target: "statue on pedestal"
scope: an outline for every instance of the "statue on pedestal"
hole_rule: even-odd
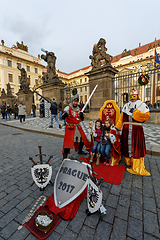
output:
[[[6,96],[5,89],[3,88],[2,87],[1,96],[2,97]]]
[[[27,79],[27,74],[24,68],[21,69],[21,67],[20,69],[17,63],[17,67],[21,72],[20,87],[19,92],[29,93],[28,92],[30,91],[29,87],[30,83],[29,79]]]
[[[11,87],[10,88],[10,83],[8,83],[7,86],[7,96],[12,96]]]
[[[42,54],[41,57],[46,63],[47,61],[48,66],[47,64],[47,72],[43,75],[42,79],[44,84],[46,83],[57,82],[55,81],[60,81],[58,77],[58,74],[56,74],[56,69],[55,65],[56,61],[56,57],[54,53],[53,52],[49,52],[45,50],[42,48],[41,50],[46,53],[46,55]]]
[[[88,57],[92,60],[91,65],[94,67],[91,69],[99,68],[103,65],[111,65],[111,62],[113,58],[112,56],[106,53],[107,49],[106,46],[105,48],[106,43],[105,39],[101,38],[100,39],[97,44],[96,43],[93,47],[93,51],[92,52],[93,56],[91,55]],[[102,63],[104,59],[105,63]]]

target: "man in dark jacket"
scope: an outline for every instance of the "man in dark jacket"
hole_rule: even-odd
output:
[[[1,107],[2,118],[5,119],[6,106],[4,102],[3,105]]]
[[[57,110],[57,104],[55,100],[55,98],[53,98],[50,108],[51,112],[51,126],[50,124],[49,128],[53,128],[53,119],[54,117],[56,121],[59,125],[59,128],[61,128],[61,126],[58,120],[57,116],[57,112],[58,108]]]

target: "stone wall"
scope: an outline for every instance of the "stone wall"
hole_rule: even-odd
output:
[[[150,115],[150,119],[149,119],[144,123],[149,124],[156,124],[160,125],[160,111],[156,111],[158,112],[155,111],[153,112],[151,112]]]

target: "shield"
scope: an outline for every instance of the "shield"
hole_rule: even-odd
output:
[[[52,167],[48,164],[38,164],[40,165],[35,165],[31,168],[31,172],[33,180],[39,188],[45,188],[51,179],[52,173]]]
[[[91,179],[88,179],[88,187],[87,198],[87,202],[88,208],[90,213],[93,213],[97,211],[97,209],[98,211],[100,207],[102,202],[102,191],[100,190],[99,189],[93,182]]]
[[[81,163],[75,160],[65,159],[64,159],[60,167],[55,179],[54,190],[54,197],[55,205],[60,208],[61,208],[65,206],[71,202],[76,198],[83,192],[87,185],[88,174],[87,165],[89,165],[85,163]]]

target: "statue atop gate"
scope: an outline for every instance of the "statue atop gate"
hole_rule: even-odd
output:
[[[43,80],[43,84],[49,83],[53,83],[58,81],[58,82],[60,81],[61,82],[58,77],[58,74],[56,74],[56,69],[55,65],[56,61],[56,57],[54,53],[53,52],[49,52],[45,50],[42,48],[41,50],[46,53],[44,54],[46,55],[42,54],[41,57],[48,65],[47,66],[47,72],[43,75],[42,80]]]
[[[92,69],[99,68],[103,65],[102,64],[106,66],[111,65],[111,62],[113,58],[112,56],[106,53],[107,49],[106,46],[105,48],[106,43],[105,39],[101,38],[100,39],[97,44],[94,44],[93,48],[92,55],[91,55],[88,57],[92,60],[91,64],[93,67]]]
[[[25,69],[23,68],[19,68],[18,63],[17,65],[17,69],[20,70],[21,74],[20,83],[20,87],[19,92],[29,93],[28,92],[30,91],[29,87],[30,83],[30,81],[27,77],[27,74]]]

